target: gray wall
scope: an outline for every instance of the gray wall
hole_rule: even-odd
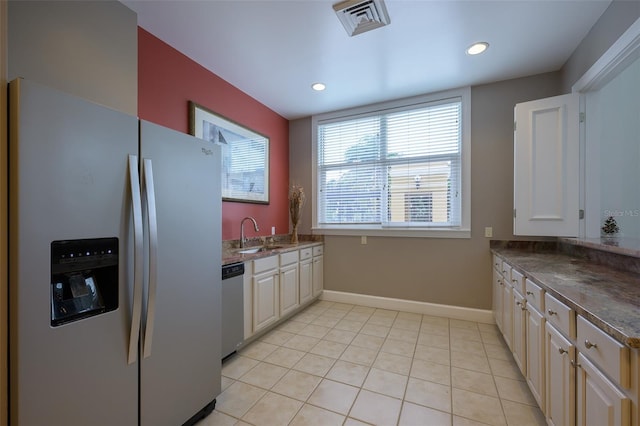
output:
[[[512,239],[513,179],[513,108],[516,103],[571,92],[571,87],[583,74],[640,15],[640,2],[614,0],[610,6],[574,52],[563,68],[557,72],[472,87],[472,173],[472,239],[385,238],[369,236],[367,245],[360,245],[360,237],[325,236],[325,289],[484,309],[491,309],[491,275],[489,241],[484,235],[484,227],[493,226],[494,239]],[[290,122],[290,174],[292,182],[300,183],[311,189],[311,118],[305,118]],[[302,232],[310,232],[312,206],[310,202],[304,214]]]
[[[20,77],[38,82],[115,109],[137,116],[137,15],[118,1],[39,1],[11,0],[9,4],[9,46],[8,73],[9,79]]]
[[[562,81],[563,93],[571,93],[571,87],[605,52],[640,16],[640,0],[614,0],[579,45],[562,68]]]
[[[325,236],[325,260],[324,279],[325,289],[379,296],[484,309],[491,309],[491,271],[489,239],[484,237],[484,226],[492,226],[495,239],[512,239],[513,179],[513,110],[515,103],[556,95],[560,92],[560,73],[549,73],[531,77],[472,87],[471,125],[472,239],[453,239],[369,237],[367,245],[361,245],[359,237],[337,236]],[[311,119],[305,118],[290,123],[290,179],[311,186]],[[305,211],[303,231],[308,231],[310,226],[312,204]]]

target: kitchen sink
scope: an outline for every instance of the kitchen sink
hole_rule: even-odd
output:
[[[263,246],[259,247],[253,247],[240,249],[236,250],[236,253],[243,254],[253,254],[257,253],[264,252],[280,248],[282,248],[282,246]]]

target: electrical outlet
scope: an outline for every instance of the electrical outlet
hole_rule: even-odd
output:
[[[485,237],[490,238],[493,236],[493,231],[492,227],[485,227]]]
[[[367,236],[361,236],[361,243],[362,245],[366,245],[367,243]]]
[[[276,227],[274,226],[272,226],[271,231],[271,235],[275,235],[276,231]]]

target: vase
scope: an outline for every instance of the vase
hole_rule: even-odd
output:
[[[618,246],[619,244],[618,237],[618,233],[612,233],[608,234],[604,233],[601,237],[601,241],[603,245]]]
[[[291,244],[298,244],[298,224],[293,224],[293,227],[291,235],[291,241],[290,239]]]

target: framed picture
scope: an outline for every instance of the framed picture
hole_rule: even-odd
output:
[[[244,127],[225,118],[195,103],[190,101],[189,105],[190,113],[190,133],[194,136],[219,145],[222,149],[222,200],[230,201],[269,204],[269,138]]]

